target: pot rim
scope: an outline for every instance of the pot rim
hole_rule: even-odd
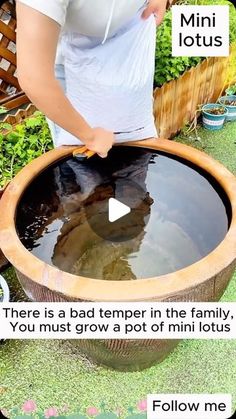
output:
[[[236,105],[225,104],[224,101],[229,100],[230,100],[232,99],[230,98],[234,98],[231,100],[234,100],[236,100],[236,95],[227,95],[220,97],[219,102],[219,103],[227,108],[236,108]]]
[[[202,112],[207,115],[213,116],[215,118],[221,118],[227,116],[229,113],[227,106],[221,103],[209,103],[202,106]],[[223,108],[225,110],[224,114],[220,114],[218,115],[207,112],[207,109],[212,109],[214,106]]]
[[[64,158],[71,155],[76,146],[63,146],[48,152],[36,159],[21,170],[8,186],[0,201],[0,247],[7,258],[19,272],[38,284],[74,300],[97,301],[125,301],[164,300],[184,290],[190,291],[194,287],[202,285],[207,281],[236,261],[236,177],[221,164],[197,149],[170,140],[150,138],[142,141],[125,143],[121,145],[137,146],[166,152],[189,161],[198,166],[213,176],[224,190],[231,204],[232,216],[230,227],[223,241],[211,252],[199,261],[187,267],[175,272],[152,278],[138,279],[134,281],[108,281],[77,276],[63,271],[40,260],[25,248],[18,237],[15,226],[15,218],[17,206],[22,194],[35,177],[47,167]]]

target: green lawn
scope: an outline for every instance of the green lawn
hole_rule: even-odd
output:
[[[8,341],[0,347],[0,406],[9,409],[16,407],[20,407],[25,400],[31,399],[35,400],[40,410],[53,406],[61,408],[65,404],[69,406],[69,412],[83,412],[90,406],[94,406],[100,409],[101,403],[113,411],[120,407],[123,411],[125,416],[129,407],[136,407],[138,401],[146,397],[148,393],[231,393],[236,407],[236,342],[232,340],[191,340],[186,340],[179,344],[175,351],[163,362],[141,372],[123,373],[110,370],[96,366],[78,354],[75,345],[68,341]],[[217,133],[206,131],[201,127],[198,131],[199,140],[195,141],[195,134],[187,139],[180,135],[175,140],[189,144],[205,151],[221,162],[236,174],[236,123],[228,123],[223,129]],[[236,273],[231,281],[221,301],[236,301]],[[12,271],[8,270],[5,275],[15,283]]]

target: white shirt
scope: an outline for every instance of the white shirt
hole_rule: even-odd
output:
[[[124,24],[130,20],[145,3],[145,0],[114,0],[114,6],[113,4],[113,0],[18,0],[35,9],[56,21],[60,25],[67,31],[76,32],[88,36],[103,37],[110,15],[111,9],[113,6],[112,20],[110,26],[109,34],[113,34]]]
[[[73,106],[86,120],[93,127],[101,126],[114,132],[116,141],[135,140],[156,136],[156,132],[152,110],[152,98],[155,52],[155,20],[153,16],[144,21],[141,16],[146,4],[146,0],[18,0],[50,17],[62,27],[62,34],[57,56],[57,64],[64,63],[66,94]],[[56,146],[68,144],[78,144],[78,139],[61,129],[54,142]]]
[[[62,0],[19,0],[20,2],[29,6],[54,20],[67,32],[75,32],[83,35],[95,37],[101,37],[105,41],[107,37],[111,36],[122,26],[131,19],[146,2],[145,0]],[[63,64],[63,52],[59,41],[56,60],[56,64]]]

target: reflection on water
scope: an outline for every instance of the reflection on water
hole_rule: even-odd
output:
[[[25,246],[35,255],[46,262],[56,266],[63,270],[87,277],[110,280],[127,280],[157,276],[181,269],[201,259],[214,249],[223,239],[227,232],[230,213],[230,206],[220,187],[211,179],[184,162],[167,155],[140,148],[116,147],[109,154],[109,158],[103,160],[95,156],[85,162],[79,162],[74,159],[65,160],[43,172],[28,188],[19,205],[17,217],[17,224],[19,235]],[[143,190],[142,202],[134,223],[139,224],[138,234],[130,239],[120,242],[106,240],[97,234],[91,227],[92,223],[87,221],[88,217],[97,217],[102,204],[119,191],[129,196],[130,202],[137,200],[129,186],[132,180]],[[128,229],[135,228],[130,225]]]

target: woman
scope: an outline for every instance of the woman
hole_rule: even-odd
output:
[[[70,144],[85,144],[87,148],[105,158],[114,141],[140,140],[157,135],[152,112],[152,97],[155,51],[155,19],[157,24],[162,21],[168,0],[96,0],[17,0],[17,36],[18,78],[23,89],[34,103],[52,121],[50,125],[55,146]]]

